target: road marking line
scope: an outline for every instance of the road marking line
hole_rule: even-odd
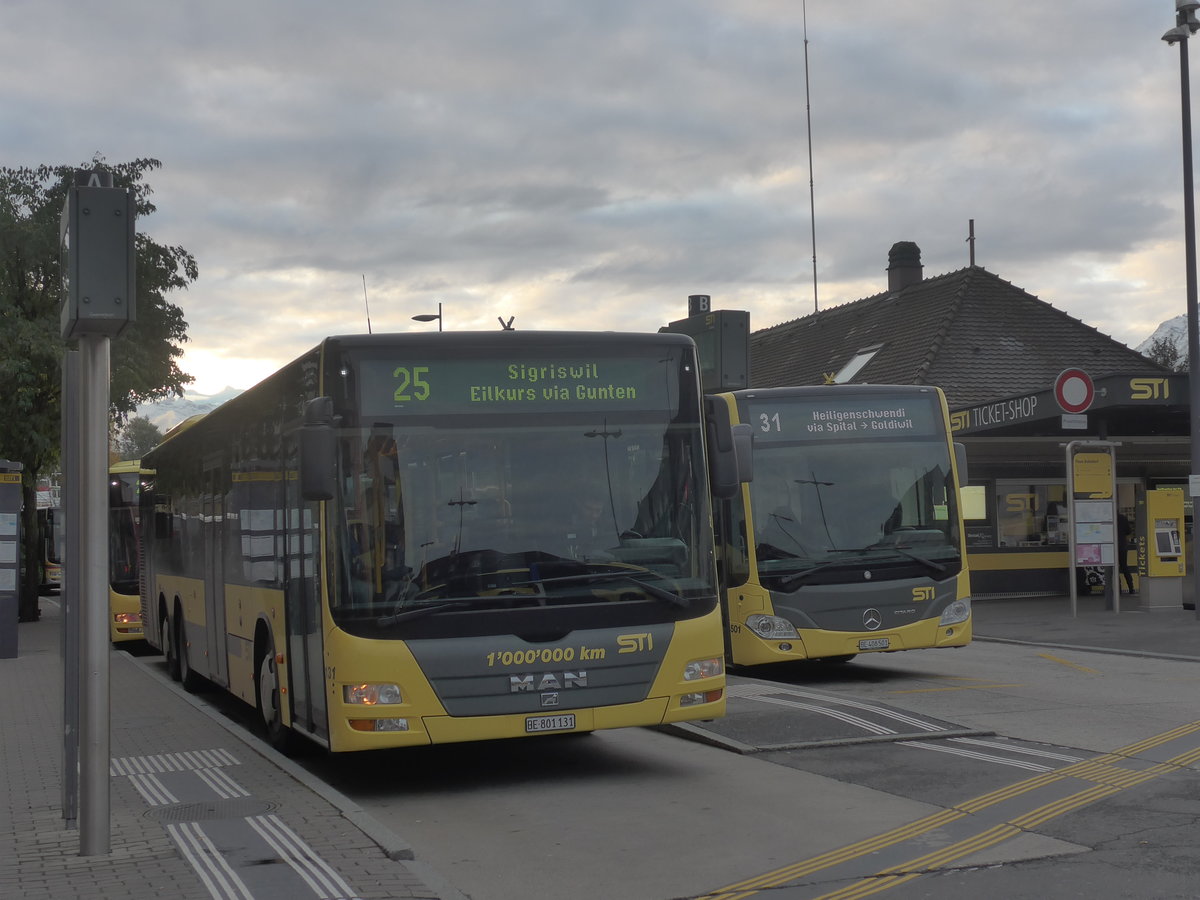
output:
[[[807,709],[814,709],[809,706],[802,706],[794,701],[786,701],[783,697],[794,696],[817,701],[830,707],[841,706],[865,711],[912,726],[921,730],[933,733],[945,730],[940,726],[904,712],[861,701],[791,688],[775,689],[766,690],[739,691],[738,697],[782,705],[792,705]],[[816,711],[831,715],[824,706]],[[884,733],[896,733],[888,728]]]
[[[900,745],[936,752],[940,752],[983,761],[1039,772],[1047,772],[1052,770],[1049,766],[1024,760],[1012,759],[956,747],[919,741],[900,741]]]
[[[1042,658],[1069,667],[1088,674],[1102,674],[1100,671],[1092,668],[1075,663],[1069,661],[1049,654],[1038,654]]]
[[[1018,745],[1011,745],[1000,742],[969,738],[949,738],[949,742],[987,747],[1004,750],[1008,752],[1059,760],[1072,763],[1082,761],[1081,757],[1051,752]]]

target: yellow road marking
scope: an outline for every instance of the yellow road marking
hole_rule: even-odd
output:
[[[1045,822],[1152,779],[1200,761],[1200,747],[1195,747],[1141,771],[1119,769],[1116,763],[1129,760],[1146,751],[1200,731],[1200,721],[1187,724],[1108,753],[1032,777],[859,842],[727,886],[704,896],[699,900],[743,900],[769,888],[779,887],[809,874],[868,855],[939,828],[998,803],[1069,778],[1092,783],[1087,788],[1029,810],[957,842],[855,882],[839,890],[822,896],[819,900],[856,900],[897,886],[1018,835]]]
[[[1050,661],[1058,663],[1088,674],[1102,674],[1098,671],[1089,667],[1078,664],[1047,654],[1039,654],[1040,657]]]

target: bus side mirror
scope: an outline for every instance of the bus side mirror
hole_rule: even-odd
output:
[[[953,444],[958,475],[958,483],[960,488],[968,484],[968,473],[966,447],[963,443],[956,442]]]
[[[335,490],[336,441],[334,430],[333,401],[331,397],[317,397],[307,402],[304,412],[304,419],[299,434],[300,464],[300,486],[302,497],[308,501],[327,501],[333,498]]]
[[[734,451],[736,459],[739,484],[753,482],[753,430],[751,424],[739,424],[732,426],[732,432]]]
[[[728,408],[723,399],[710,396],[705,398],[707,410],[706,425],[711,492],[716,497],[724,499],[736,496],[742,483],[750,481],[752,477],[751,453],[752,431],[750,425],[731,425]]]

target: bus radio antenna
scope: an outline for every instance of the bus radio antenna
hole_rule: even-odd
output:
[[[362,276],[364,297],[364,304],[366,311],[366,315],[368,330],[368,334],[372,333],[369,309],[369,305],[367,299],[367,290],[365,276],[365,272]]]

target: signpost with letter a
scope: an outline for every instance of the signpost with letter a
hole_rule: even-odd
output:
[[[68,532],[78,535],[78,559],[69,559],[63,573],[78,605],[79,669],[72,672],[73,660],[64,659],[64,682],[79,684],[79,812],[81,856],[107,854],[110,848],[110,797],[109,793],[110,713],[107,499],[108,459],[108,414],[110,390],[110,343],[135,317],[134,198],[130,190],[114,187],[110,171],[78,171],[65,202],[60,221],[66,291],[61,312],[62,337],[78,344],[78,365],[63,366],[74,378],[64,380],[64,405],[77,412],[75,427],[64,428],[63,469],[79,476],[68,481],[68,509],[74,511],[67,524]],[[72,748],[66,745],[64,755],[69,760]]]

